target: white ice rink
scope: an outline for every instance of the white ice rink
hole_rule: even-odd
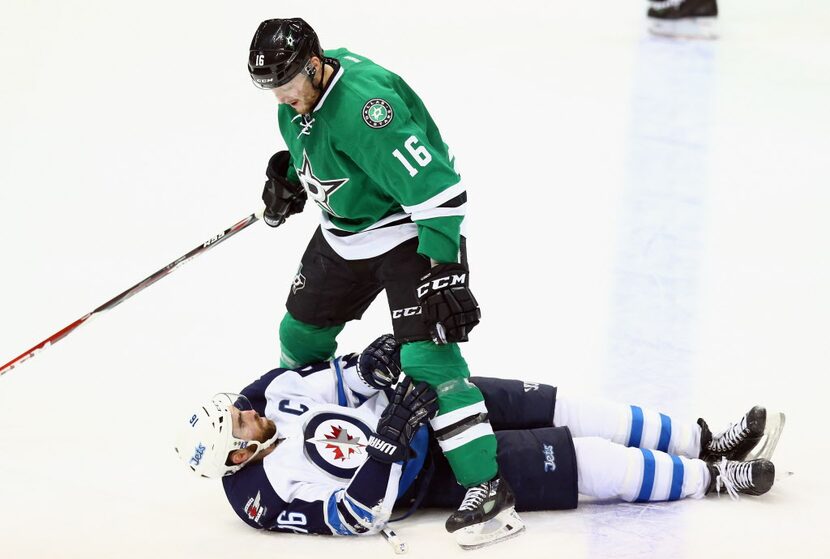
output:
[[[0,21],[0,364],[12,358],[258,208],[266,161],[280,147],[274,97],[251,86],[245,66],[250,37],[263,18],[302,16],[316,28],[326,49],[344,45],[401,74],[421,95],[455,154],[470,196],[468,226],[472,284],[484,317],[464,350],[474,374],[520,378],[559,385],[561,394],[599,396],[656,408],[680,418],[704,417],[716,431],[757,403],[788,413],[788,423],[774,460],[779,478],[768,495],[732,502],[726,497],[652,505],[585,502],[575,511],[525,514],[527,533],[517,540],[465,555],[443,530],[444,512],[420,513],[396,526],[414,558],[475,557],[559,558],[830,557],[825,525],[830,483],[827,417],[830,355],[830,4],[825,0],[721,0],[720,41],[672,41],[647,35],[643,1],[393,2],[142,2],[2,0]],[[176,461],[171,427],[196,402],[220,390],[238,390],[277,364],[277,325],[302,250],[316,225],[317,211],[312,205],[276,231],[257,223],[0,379],[0,558],[200,558],[390,557],[393,551],[379,537],[344,539],[259,533],[240,522],[225,500],[219,483],[194,478]],[[391,325],[382,296],[361,321],[345,329],[340,348],[357,351]]]

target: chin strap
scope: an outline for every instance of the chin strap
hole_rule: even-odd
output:
[[[303,71],[308,77],[312,86],[318,94],[311,107],[315,107],[319,101],[323,93],[325,88],[323,84],[325,76],[325,72],[326,60],[322,58],[321,65],[322,72],[320,72],[320,79],[316,83],[314,79],[317,74],[317,69],[312,65],[310,60],[307,62]]]
[[[315,82],[314,78],[317,74],[317,70],[309,60],[306,64],[304,69],[304,73],[308,76],[311,82],[313,88],[320,94],[323,92],[323,85],[325,65],[324,59],[321,63],[321,69],[323,70],[321,73],[319,82]]]
[[[246,461],[236,465],[232,471],[227,474],[234,473],[252,461],[264,450],[271,447],[279,438],[279,432],[277,429],[272,437],[261,443],[258,441],[252,441],[251,444],[257,444],[257,449]]]

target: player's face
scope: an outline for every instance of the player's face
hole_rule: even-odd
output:
[[[245,440],[255,440],[263,443],[276,433],[276,427],[273,421],[259,415],[256,411],[252,410],[241,411],[232,406],[231,411],[233,427],[232,432],[235,437]]]
[[[316,102],[318,94],[307,74],[301,72],[287,83],[279,87],[272,89],[279,103],[289,105],[299,114],[305,114],[310,112]]]

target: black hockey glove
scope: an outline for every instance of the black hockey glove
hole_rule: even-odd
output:
[[[437,394],[425,383],[420,383],[410,390],[412,379],[407,376],[396,388],[390,403],[383,412],[376,431],[369,439],[367,451],[370,456],[382,462],[390,463],[406,460],[410,455],[410,443],[419,426],[434,415],[438,411]]]
[[[481,313],[477,302],[468,287],[469,273],[465,265],[454,263],[435,265],[427,275],[421,278],[421,283],[417,289],[417,296],[422,309],[423,315],[429,326],[433,341],[437,344],[468,341],[468,334],[480,321]]]
[[[290,160],[290,155],[288,151],[280,151],[270,158],[266,172],[267,180],[263,190],[262,199],[266,207],[263,217],[264,222],[272,227],[278,227],[291,215],[302,212],[307,198],[307,194],[301,185],[289,181],[286,177]]]
[[[392,334],[385,334],[374,341],[360,354],[357,365],[357,372],[360,377],[368,385],[381,390],[391,387],[396,383],[401,372],[400,359],[400,347]]]

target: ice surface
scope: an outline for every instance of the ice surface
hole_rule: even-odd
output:
[[[457,158],[470,195],[468,225],[472,283],[485,317],[464,349],[474,373],[556,383],[562,393],[595,395],[652,407],[721,428],[757,403],[787,412],[787,427],[775,454],[780,481],[766,497],[732,502],[727,497],[649,505],[585,501],[577,511],[526,514],[527,534],[504,545],[473,552],[478,557],[826,557],[822,524],[828,501],[826,415],[830,302],[830,192],[827,172],[830,85],[829,6],[820,0],[787,5],[769,0],[723,0],[719,42],[674,41],[647,36],[642,2],[460,2],[376,3],[65,2],[9,2],[0,11],[0,359],[3,363],[256,209],[267,157],[280,147],[273,97],[251,86],[244,65],[251,34],[263,18],[302,15],[318,29],[325,47],[347,46],[402,74],[426,102]],[[317,220],[310,210],[276,231],[256,224],[0,379],[0,553],[3,557],[122,558],[391,556],[382,538],[344,539],[257,533],[237,520],[216,483],[191,478],[176,461],[170,425],[195,402],[220,390],[237,390],[277,363],[276,329],[296,264]],[[444,513],[419,514],[395,527],[414,557],[462,556],[443,528]],[[344,351],[357,350],[389,326],[383,297],[341,336]]]

